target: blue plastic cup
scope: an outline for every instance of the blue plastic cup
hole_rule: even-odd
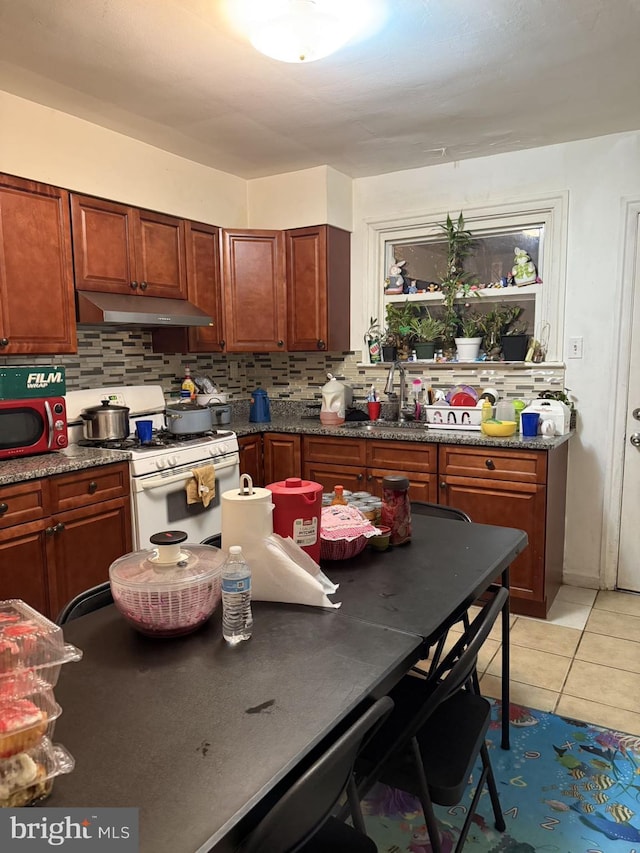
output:
[[[524,437],[535,437],[538,433],[538,429],[540,417],[539,413],[533,412],[522,412],[520,416],[521,434]]]
[[[147,443],[151,441],[152,437],[153,420],[138,420],[136,423],[136,433],[141,443]]]

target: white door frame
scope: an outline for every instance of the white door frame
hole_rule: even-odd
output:
[[[640,249],[640,199],[623,199],[622,208],[623,232],[621,236],[619,255],[622,259],[621,278],[619,284],[618,316],[619,344],[614,366],[611,386],[614,410],[613,432],[610,444],[610,458],[604,490],[600,579],[608,590],[616,587],[621,520],[624,455],[627,451],[625,440],[629,390],[630,353],[632,334],[632,313],[634,290],[640,295],[640,272],[637,261]]]

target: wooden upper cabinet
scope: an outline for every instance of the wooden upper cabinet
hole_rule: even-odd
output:
[[[71,210],[76,289],[83,290],[186,299],[187,287],[184,223],[181,219],[104,200],[71,194]]]
[[[186,222],[186,250],[188,289],[188,298],[213,319],[213,326],[189,328],[189,352],[222,352],[225,347],[220,276],[219,243],[219,228],[210,225]]]
[[[63,189],[0,174],[0,356],[19,354],[54,354],[73,353],[77,351],[70,222],[68,193]]]
[[[292,351],[344,351],[350,349],[350,233],[332,226],[322,225],[285,231],[288,319],[287,350]]]
[[[230,352],[283,352],[287,350],[286,339],[286,298],[284,232],[261,230],[226,230],[222,230],[222,294],[226,348]]]

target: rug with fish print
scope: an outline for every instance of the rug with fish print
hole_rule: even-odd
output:
[[[503,834],[495,830],[490,800],[485,787],[464,848],[465,853],[590,853],[640,853],[640,737],[611,730],[512,704],[510,708],[511,750],[500,749],[501,704],[492,701],[492,719],[487,742],[507,828]],[[379,853],[432,853],[418,798],[379,783],[362,803],[368,833],[378,846]],[[461,805],[452,808],[434,807],[441,831],[443,853],[450,853],[455,847],[480,771],[478,765],[470,778],[467,797]]]

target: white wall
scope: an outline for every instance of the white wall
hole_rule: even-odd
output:
[[[352,179],[327,166],[320,166],[315,168],[249,180],[248,190],[249,224],[251,228],[284,229],[324,224],[329,224],[348,230],[352,229]]]
[[[568,191],[568,243],[564,340],[571,336],[584,337],[584,358],[567,360],[566,384],[577,404],[579,429],[570,446],[565,559],[565,580],[598,587],[605,574],[615,578],[614,569],[600,565],[603,525],[618,508],[604,505],[603,495],[611,474],[610,461],[613,451],[612,369],[618,348],[617,310],[622,290],[620,250],[625,217],[624,200],[640,196],[640,131],[593,139],[354,180],[354,224],[352,272],[352,340],[361,341],[366,319],[361,306],[369,303],[365,296],[368,288],[382,288],[383,282],[371,281],[371,270],[367,269],[366,220],[399,217],[430,210],[449,210],[454,215],[468,206],[516,201],[521,198]],[[563,286],[563,282],[545,282],[545,286]]]
[[[247,182],[243,179],[196,163],[67,114],[0,91],[0,171],[30,179],[198,221],[230,227],[247,227]]]

